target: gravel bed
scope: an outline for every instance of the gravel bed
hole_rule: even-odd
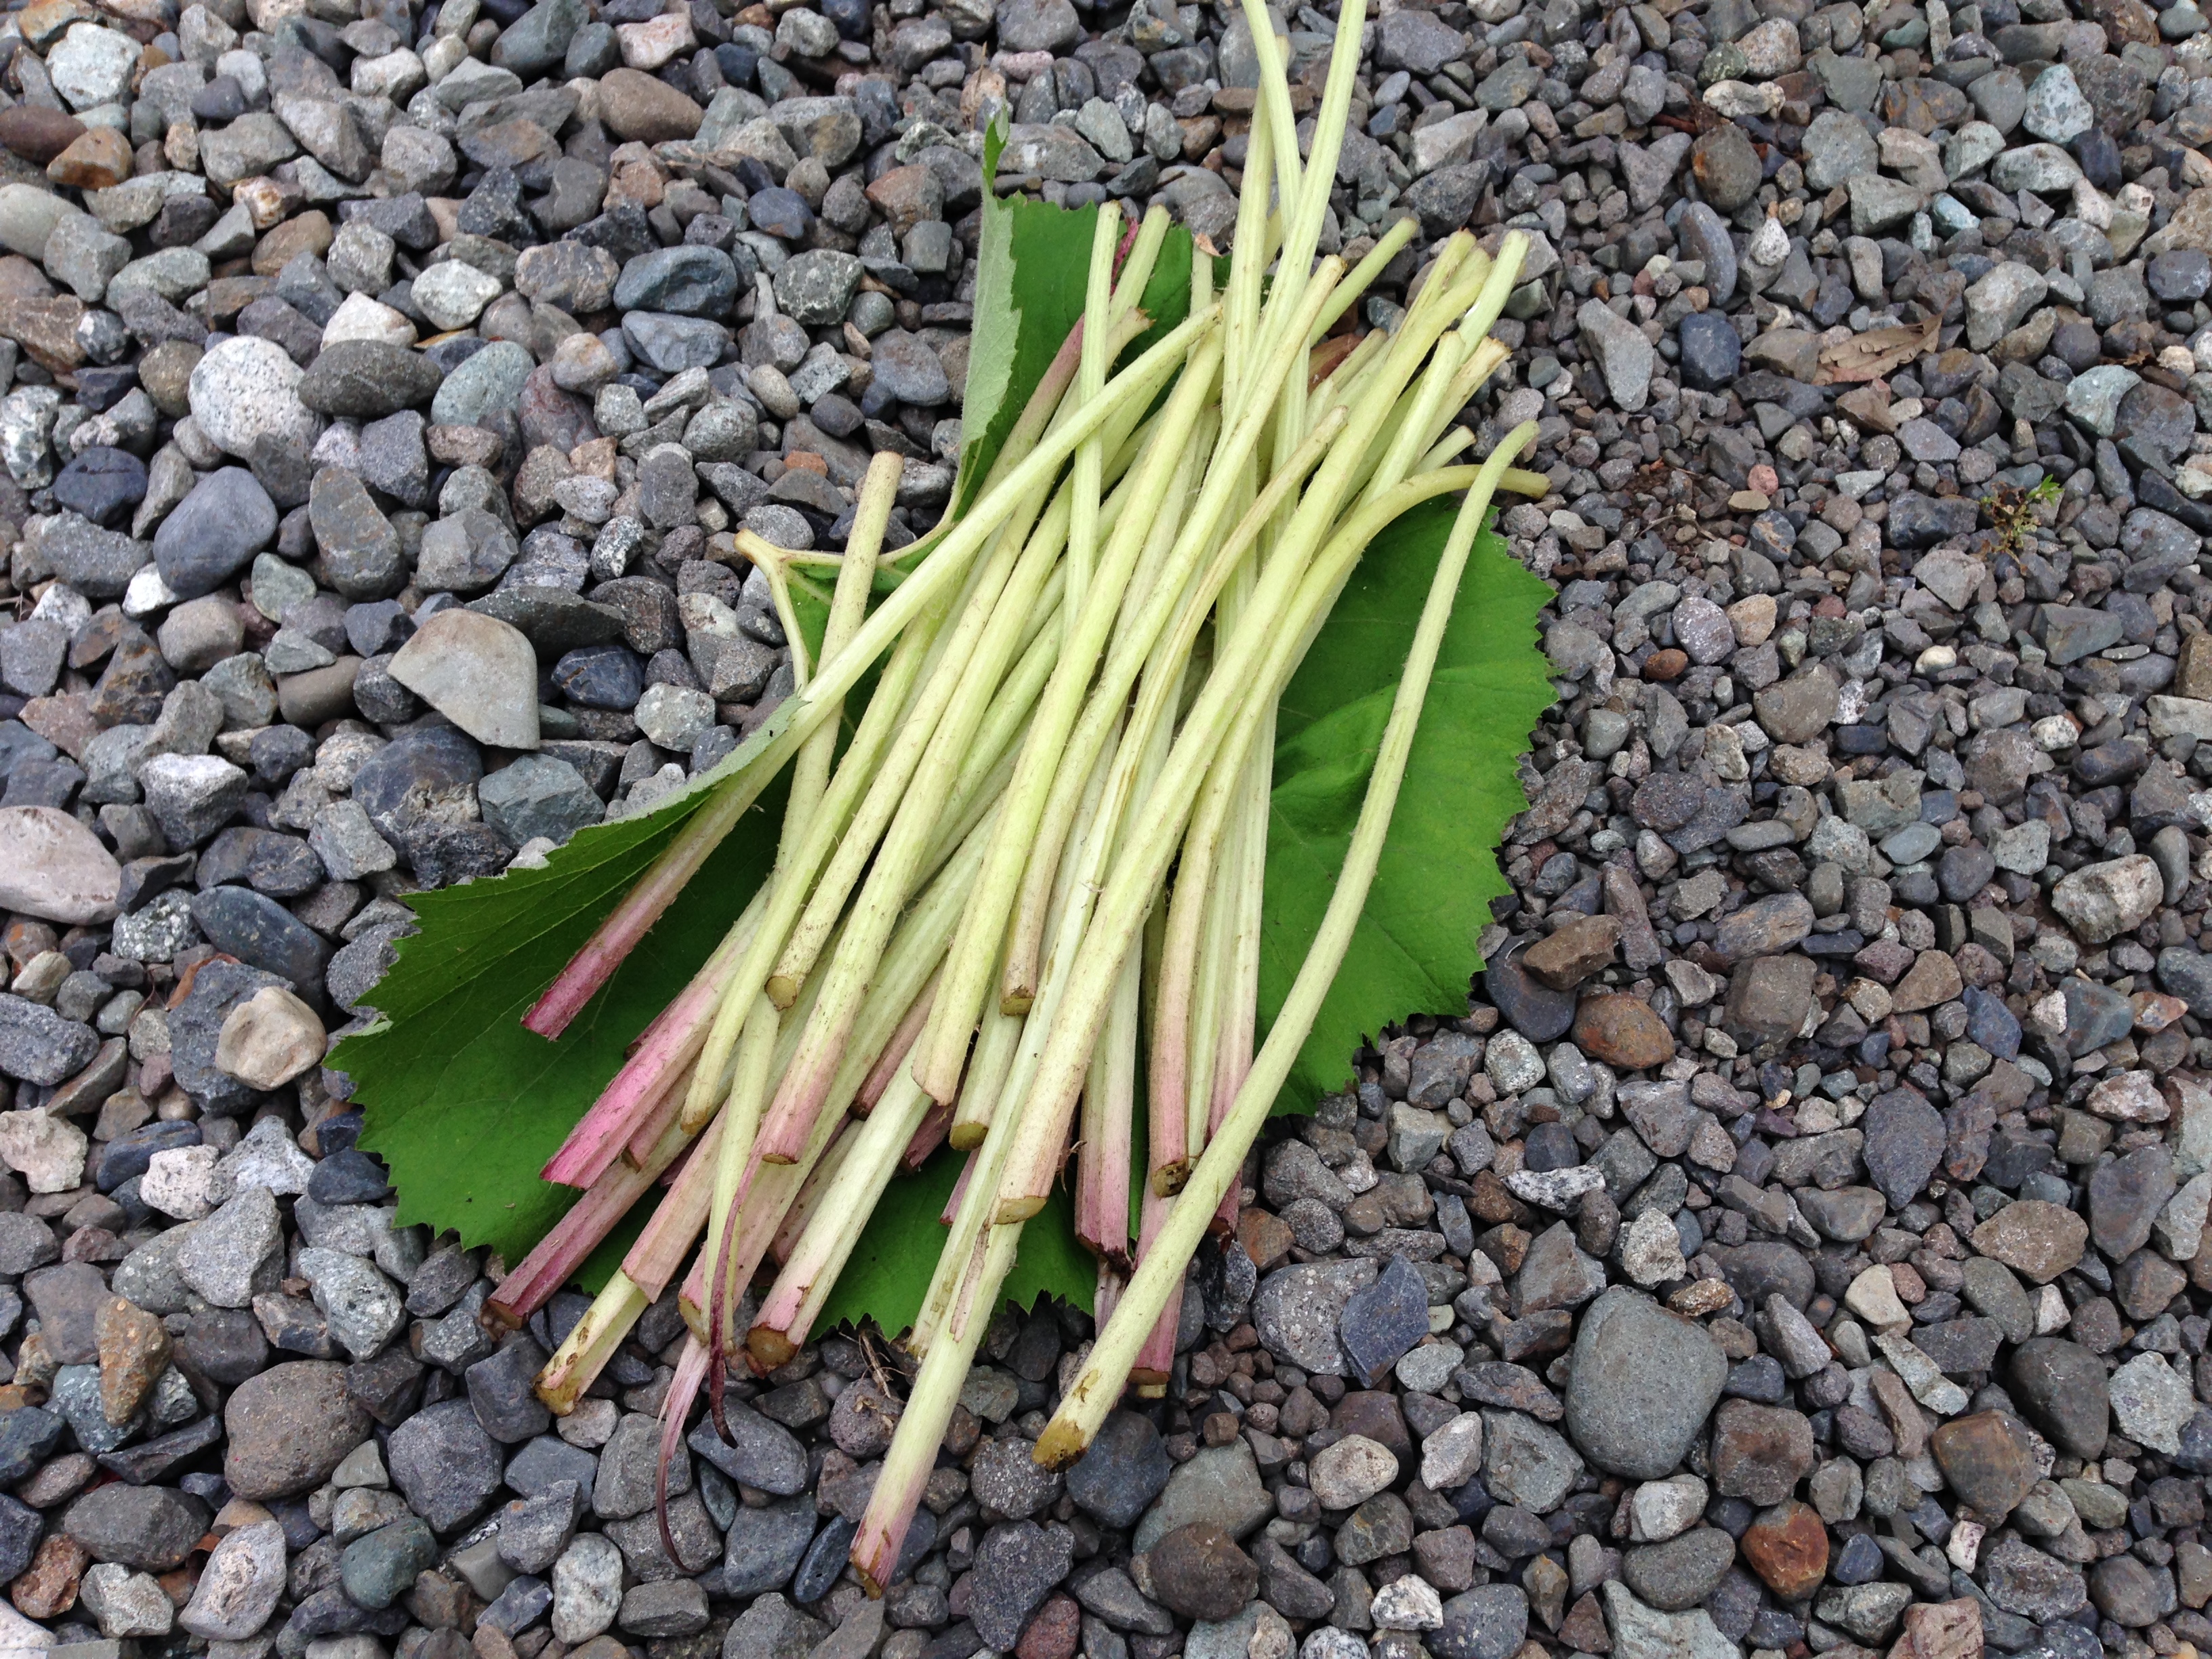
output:
[[[583,824],[641,809],[727,753],[791,685],[782,633],[728,532],[835,548],[872,452],[904,458],[896,538],[934,521],[957,456],[986,123],[1012,119],[1004,175],[1053,202],[1155,201],[1225,246],[1252,102],[1252,40],[1237,7],[927,0],[721,8],[712,0],[46,0],[0,16],[0,519],[8,526],[0,732],[0,1651],[248,1659],[2191,1659],[2209,1650],[2212,1146],[2211,790],[2212,308],[2212,33],[2195,0],[1400,3],[1372,21],[1325,246],[1352,257],[1408,211],[1423,230],[1361,308],[1387,326],[1435,239],[1528,230],[1535,253],[1499,327],[1515,356],[1471,414],[1485,438],[1534,417],[1553,493],[1504,515],[1514,553],[1559,588],[1544,627],[1562,701],[1535,732],[1484,975],[1467,1009],[1419,1011],[1358,1059],[1355,1086],[1255,1156],[1237,1237],[1194,1265],[1168,1397],[1123,1413],[1064,1478],[1027,1452],[1092,1329],[1066,1308],[1000,1318],[969,1381],[897,1583],[870,1601],[842,1564],[900,1405],[899,1356],[877,1335],[827,1334],[782,1371],[732,1386],[732,1445],[696,1429],[671,1480],[672,1559],[651,1511],[656,1411],[683,1334],[672,1305],[650,1310],[582,1408],[556,1423],[527,1384],[583,1304],[568,1296],[503,1340],[476,1320],[501,1264],[402,1228],[325,1048],[373,999],[414,892],[532,861]],[[1334,22],[1310,5],[1283,15],[1297,110],[1316,107]]]

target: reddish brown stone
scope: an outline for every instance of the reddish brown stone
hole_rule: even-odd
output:
[[[1618,920],[1609,915],[1588,915],[1571,921],[1528,947],[1522,955],[1520,964],[1543,984],[1558,991],[1570,991],[1612,962],[1621,930]]]
[[[137,165],[125,135],[112,128],[96,127],[85,130],[50,161],[46,167],[47,177],[56,183],[87,189],[107,189],[131,177]]]
[[[1796,1601],[1810,1594],[1824,1579],[1829,1556],[1829,1540],[1819,1515],[1811,1507],[1793,1499],[1763,1512],[1746,1531],[1741,1540],[1742,1551],[1759,1575],[1784,1601]]]
[[[1032,1616],[1024,1627],[1016,1646],[1017,1659],[1072,1659],[1080,1638],[1081,1611],[1078,1603],[1066,1593],[1054,1590]]]
[[[1578,1009],[1573,1030],[1573,1039],[1584,1054],[1619,1067],[1638,1071],[1659,1066],[1673,1057],[1676,1048],[1671,1032],[1646,1003],[1632,995],[1613,994],[1585,997]]]
[[[1585,1593],[1574,1605],[1557,1632],[1560,1643],[1575,1652],[1601,1656],[1611,1653],[1609,1633],[1595,1590]]]
[[[1686,653],[1676,647],[1665,647],[1650,653],[1640,668],[1641,677],[1648,682],[1668,683],[1676,680],[1687,670],[1689,660]]]
[[[17,104],[0,112],[0,144],[22,159],[43,167],[64,152],[87,130],[82,122],[62,111],[27,104]]]
[[[1264,1272],[1283,1259],[1296,1241],[1288,1225],[1266,1210],[1252,1206],[1243,1211],[1238,1218],[1238,1238],[1255,1267]]]
[[[1235,1617],[1258,1591],[1258,1566],[1238,1546],[1231,1534],[1215,1523],[1200,1521],[1173,1529],[1154,1545],[1148,1556],[1153,1595],[1167,1607],[1188,1618],[1216,1621]]]
[[[69,1611],[76,1604],[81,1577],[92,1559],[88,1551],[75,1539],[61,1533],[48,1535],[41,1543],[30,1566],[9,1585],[9,1598],[19,1612],[33,1620],[52,1620]]]

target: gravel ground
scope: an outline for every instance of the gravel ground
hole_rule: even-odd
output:
[[[1251,40],[1231,8],[1081,11],[1065,0],[664,7],[660,0],[371,0],[40,2],[0,21],[0,380],[11,624],[0,633],[0,1649],[295,1659],[1865,1659],[2179,1657],[2212,1648],[2206,1291],[2212,1291],[2212,956],[2198,950],[2212,885],[2212,586],[2197,569],[2212,510],[2212,36],[2195,0],[1831,5],[1794,0],[1402,5],[1373,21],[1326,246],[1350,255],[1408,210],[1425,233],[1531,231],[1536,254],[1500,328],[1516,355],[1472,416],[1491,433],[1534,416],[1553,493],[1504,515],[1515,553],[1559,589],[1546,626],[1562,703],[1538,730],[1475,998],[1384,1035],[1346,1093],[1255,1160],[1238,1239],[1196,1264],[1170,1397],[1122,1416],[1064,1480],[1027,1455],[1091,1325],[1067,1310],[1001,1319],[963,1398],[901,1581],[874,1603],[841,1573],[899,1401],[895,1353],[833,1335],[733,1401],[734,1447],[696,1431],[672,1483],[672,1560],[652,1516],[653,1423],[681,1325],[655,1307],[581,1410],[555,1424],[527,1391],[576,1300],[498,1344],[475,1321],[497,1265],[401,1229],[323,1050],[386,967],[409,890],[498,872],[724,756],[790,684],[777,623],[725,532],[836,546],[870,452],[905,458],[897,536],[934,520],[957,454],[984,122],[1012,118],[1006,171],[1052,201],[1157,200],[1225,241],[1252,98]],[[1310,6],[1285,17],[1297,108],[1314,107],[1333,24]],[[1420,262],[1409,252],[1364,307],[1386,325]]]

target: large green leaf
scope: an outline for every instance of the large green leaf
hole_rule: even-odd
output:
[[[567,1210],[577,1193],[539,1180],[538,1170],[623,1062],[626,1046],[684,986],[762,879],[772,858],[781,791],[774,789],[706,864],[695,890],[726,896],[726,902],[675,904],[556,1042],[527,1031],[520,1022],[537,996],[706,797],[696,789],[651,813],[581,831],[540,868],[411,896],[421,931],[398,944],[398,963],[369,996],[381,1018],[341,1045],[331,1063],[350,1076],[366,1111],[362,1144],[390,1164],[404,1220],[457,1230],[467,1244],[489,1244],[513,1263]]]
[[[1554,698],[1534,626],[1550,591],[1486,532],[1472,554],[1445,635],[1379,867],[1350,950],[1275,1109],[1303,1110],[1348,1079],[1352,1053],[1389,1024],[1415,1012],[1456,1013],[1464,1008],[1472,975],[1483,966],[1475,943],[1492,919],[1488,902],[1510,890],[1493,853],[1507,822],[1526,805],[1515,767],[1535,720]],[[1415,627],[1457,507],[1443,500],[1407,513],[1371,544],[1279,704],[1263,912],[1260,997],[1262,1021],[1272,1021],[1288,993],[1334,891]]]
[[[720,781],[750,762],[779,724],[774,718],[726,763],[652,813],[580,832],[543,868],[413,898],[422,927],[371,998],[382,1017],[333,1056],[368,1110],[364,1144],[390,1162],[404,1221],[424,1221],[518,1259],[574,1201],[574,1192],[540,1182],[536,1172],[621,1064],[626,1047],[694,972],[763,876],[773,854],[781,796],[771,791],[558,1042],[548,1043],[519,1024],[530,1004]],[[1357,1045],[1406,1013],[1462,1006],[1490,898],[1506,890],[1492,851],[1506,819],[1522,805],[1513,763],[1550,694],[1533,623],[1548,592],[1486,538],[1471,565],[1443,652],[1387,850],[1352,949],[1284,1097],[1295,1108],[1340,1083]],[[1261,1016],[1273,1018],[1327,904],[1452,508],[1442,504],[1408,515],[1376,540],[1285,698],[1279,724],[1261,973]],[[1094,216],[993,195],[987,201],[957,504],[969,500],[1080,309]],[[912,1321],[945,1235],[938,1219],[960,1161],[943,1152],[918,1175],[894,1179],[830,1299],[823,1323],[866,1316],[894,1332]],[[1091,1306],[1096,1270],[1074,1238],[1065,1193],[1027,1226],[1006,1296],[1025,1305],[1046,1292]],[[1180,228],[1170,235],[1143,301],[1156,332],[1180,321],[1187,308],[1192,243]],[[819,640],[821,593],[799,594],[802,625]],[[585,1274],[595,1285],[619,1257],[611,1245]]]

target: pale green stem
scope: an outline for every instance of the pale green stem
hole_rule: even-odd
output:
[[[1121,218],[1119,203],[1109,200],[1097,209],[1087,277],[1083,342],[1076,387],[1078,406],[1103,392],[1110,362],[1108,355],[1114,257],[1120,240]],[[1099,438],[1094,436],[1076,450],[1073,481],[1073,501],[1068,543],[1067,603],[1062,617],[1071,641],[1086,599],[1097,553],[1103,458]]]
[[[1409,217],[1396,221],[1353,269],[1309,333],[1309,344],[1316,343],[1370,286],[1401,251],[1409,244],[1419,228],[1418,220]]]
[[[1038,1463],[1063,1468],[1082,1454],[1119,1398],[1137,1350],[1182,1281],[1182,1272],[1242,1165],[1299,1052],[1350,945],[1379,860],[1456,590],[1499,475],[1534,432],[1532,422],[1517,428],[1489,459],[1462,505],[1425,605],[1353,835],[1328,910],[1289,994],[1221,1129],[1200,1158],[1080,1373],[1033,1450]]]
[[[626,1273],[616,1272],[535,1379],[532,1391],[557,1416],[568,1416],[650,1303]]]
[[[988,1237],[977,1240],[964,1264],[963,1294],[949,1329],[925,1354],[854,1540],[849,1559],[867,1589],[878,1595],[890,1585],[915,1509],[932,1472],[978,1346],[995,1310],[999,1291],[1016,1256],[1021,1229],[1016,1226],[992,1228]]]

